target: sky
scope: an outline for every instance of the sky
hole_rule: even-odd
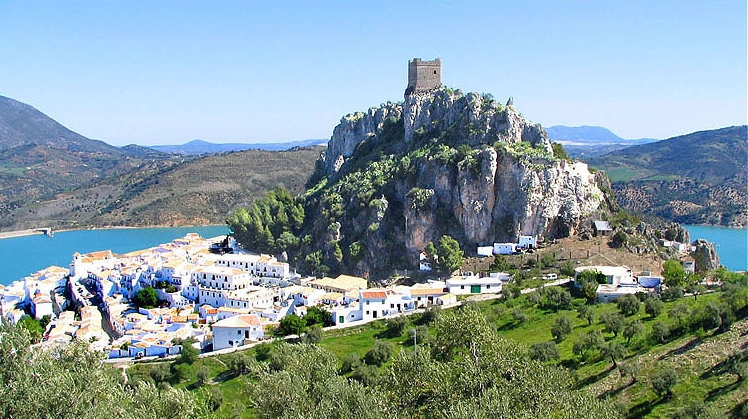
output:
[[[79,134],[115,145],[181,144],[197,138],[214,142],[276,142],[318,138],[327,140],[342,116],[390,101],[402,101],[407,81],[407,60],[442,58],[442,84],[468,92],[490,93],[501,102],[513,96],[515,107],[526,117],[545,126],[603,125],[623,138],[666,138],[701,130],[746,124],[747,61],[746,0],[671,1],[472,1],[330,0],[308,1],[160,1],[86,1],[0,0],[0,95],[28,103]]]

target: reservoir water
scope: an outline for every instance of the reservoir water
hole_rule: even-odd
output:
[[[689,232],[692,241],[701,238],[714,243],[722,265],[733,271],[739,271],[748,270],[748,228],[731,228],[715,226],[683,225]]]
[[[79,230],[55,233],[53,237],[38,235],[0,239],[0,284],[5,285],[52,265],[68,268],[74,252],[87,253],[103,250],[110,250],[115,253],[124,253],[156,246],[168,242],[192,232],[197,233],[202,237],[209,238],[227,234],[229,231],[226,225],[218,226],[150,228],[105,229],[91,230]]]

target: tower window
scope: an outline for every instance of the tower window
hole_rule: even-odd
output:
[[[437,73],[437,72],[435,69],[434,72],[435,76]]]

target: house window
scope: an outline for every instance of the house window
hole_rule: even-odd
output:
[[[461,285],[460,289],[464,289],[464,285]]]
[[[239,329],[237,332],[238,335],[241,335],[242,333],[241,329],[240,331]]]
[[[394,304],[391,304],[391,308],[394,308]]]
[[[490,289],[491,288],[490,284],[486,286],[486,289]]]
[[[368,315],[371,313],[368,311],[366,311],[366,314]]]

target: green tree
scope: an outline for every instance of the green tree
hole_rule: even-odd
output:
[[[129,387],[122,381],[120,372],[108,364],[103,363],[101,354],[90,350],[87,342],[74,341],[69,345],[43,350],[29,346],[30,336],[25,328],[0,323],[0,395],[0,417],[19,419],[53,418],[68,419],[89,419],[119,417],[142,419],[158,417],[172,419],[189,417],[204,418],[209,417],[202,404],[187,392],[167,387],[161,390],[146,381]]]
[[[196,375],[197,381],[198,386],[202,386],[209,380],[210,376],[210,372],[207,366],[202,366],[196,371]]]
[[[613,236],[611,242],[611,246],[617,248],[619,248],[627,244],[628,240],[629,239],[627,234],[622,230],[618,230]]]
[[[299,244],[296,236],[304,222],[305,217],[303,204],[295,200],[289,191],[282,187],[278,187],[268,192],[261,198],[248,207],[237,209],[227,220],[228,226],[238,243],[246,249],[258,252],[273,253],[279,253],[286,250],[290,250]]]
[[[571,333],[572,329],[572,325],[570,320],[565,316],[559,316],[554,322],[551,328],[551,333],[554,339],[558,342],[563,340]]]
[[[519,324],[523,323],[527,321],[527,316],[524,311],[520,308],[515,308],[512,313],[512,316],[515,322]]]
[[[679,286],[672,286],[663,291],[661,296],[663,301],[673,301],[683,297],[683,288]]]
[[[630,377],[628,385],[636,383],[637,379],[636,377],[639,371],[638,365],[633,362],[634,361],[630,361],[625,363],[618,363],[618,369],[622,379],[627,376]]]
[[[649,297],[644,300],[645,311],[650,317],[654,318],[658,316],[662,312],[664,308],[664,304],[661,300]]]
[[[28,332],[30,344],[35,344],[40,342],[44,331],[41,326],[39,321],[28,315],[23,315],[18,322],[18,326],[24,329]]]
[[[577,310],[579,314],[579,318],[585,319],[588,321],[588,325],[591,326],[594,321],[595,317],[595,315],[594,311],[590,306],[586,305],[581,305]]]
[[[607,312],[609,313],[604,313],[600,316],[600,320],[605,327],[605,331],[608,332],[613,333],[616,338],[618,334],[623,329],[624,323],[624,317],[619,313]]]
[[[176,343],[182,346],[178,360],[179,363],[183,364],[187,364],[191,365],[198,359],[199,351],[194,345],[195,341],[192,337],[176,342]]]
[[[161,363],[153,366],[149,373],[150,376],[156,384],[158,384],[169,381],[171,378],[172,374],[170,370],[170,366],[166,363]]]
[[[403,333],[408,324],[408,320],[402,316],[389,319],[385,322],[386,329],[384,334],[388,337],[397,337],[402,336]]]
[[[707,290],[705,286],[699,283],[695,283],[690,286],[689,287],[689,292],[691,292],[694,297],[694,300],[698,300],[698,295],[701,295],[707,292]]]
[[[652,388],[660,397],[669,398],[672,396],[672,388],[677,384],[678,378],[676,373],[673,369],[670,368],[664,369],[656,373],[652,377],[651,382]]]
[[[303,343],[311,344],[315,344],[319,343],[322,339],[323,335],[323,330],[321,324],[314,324],[316,325],[308,326],[305,330],[305,332],[301,339]]]
[[[627,339],[627,344],[630,344],[631,339],[635,336],[640,335],[644,330],[642,323],[638,320],[634,320],[632,321],[628,321],[625,325],[623,331],[623,337]]]
[[[248,373],[252,370],[257,368],[258,366],[257,362],[249,355],[244,351],[239,351],[231,354],[227,357],[226,364],[229,369],[229,371],[236,375],[243,375]]]
[[[306,321],[297,315],[295,314],[291,314],[284,317],[280,320],[278,328],[277,333],[282,336],[291,335],[301,335],[306,327]]]
[[[328,327],[333,325],[332,318],[332,314],[328,311],[326,309],[314,306],[308,308],[306,313],[303,318],[307,326],[311,326],[316,324],[320,324],[324,327]]]
[[[553,156],[559,160],[563,160],[571,162],[572,160],[568,155],[565,150],[562,144],[554,142],[552,142],[552,146]]]
[[[585,282],[581,287],[581,291],[585,298],[589,301],[593,301],[596,299],[597,293],[598,284],[595,282]]]
[[[572,351],[574,354],[579,356],[583,359],[587,359],[587,358],[591,351],[601,349],[604,343],[604,339],[599,330],[593,330],[580,336],[574,343],[572,347]]]
[[[556,360],[560,358],[560,351],[557,346],[555,342],[551,341],[544,342],[540,342],[532,344],[530,348],[530,357],[541,362],[547,362],[552,360]]]
[[[138,291],[133,299],[133,303],[138,307],[145,308],[152,308],[156,307],[158,302],[156,290],[151,287],[145,287]]]
[[[631,316],[639,312],[640,307],[640,303],[639,299],[635,296],[630,294],[626,294],[616,299],[616,304],[618,309],[623,315],[627,316]]]
[[[684,285],[685,277],[685,271],[683,267],[679,261],[675,259],[669,259],[663,263],[663,273],[665,285],[669,287],[677,286],[681,287]]]
[[[374,344],[365,355],[364,358],[365,363],[369,365],[375,365],[379,366],[388,360],[391,356],[394,350],[392,343],[385,341],[379,340],[375,340]]]
[[[552,287],[547,287],[544,294],[543,307],[554,310],[564,310],[571,309],[573,300],[571,294],[566,290],[560,287],[554,286]]]
[[[670,332],[668,325],[660,321],[656,321],[652,324],[652,328],[650,334],[651,338],[656,341],[660,343],[664,343],[669,336]]]
[[[613,341],[605,345],[601,348],[601,353],[605,356],[610,358],[613,364],[613,369],[618,367],[617,361],[625,357],[627,352],[626,348],[618,342]]]
[[[438,265],[446,272],[452,272],[458,269],[462,266],[464,259],[464,254],[458,242],[450,236],[444,235],[439,240],[437,247],[437,253],[439,257]]]

